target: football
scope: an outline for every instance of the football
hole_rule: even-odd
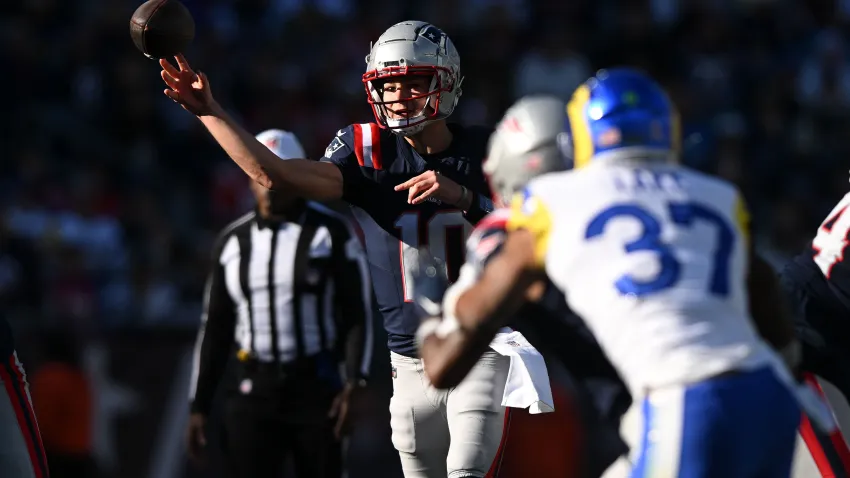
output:
[[[130,20],[130,33],[135,46],[148,57],[157,59],[172,56],[182,52],[194,38],[195,30],[195,24],[192,16],[188,9],[178,0],[148,0],[136,9]]]

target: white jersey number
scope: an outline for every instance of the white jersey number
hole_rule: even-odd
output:
[[[590,222],[585,233],[585,239],[589,240],[604,234],[608,222],[622,218],[630,218],[639,222],[642,227],[642,233],[640,237],[624,245],[625,253],[631,253],[641,251],[648,251],[656,254],[659,266],[657,275],[650,279],[641,281],[628,274],[623,275],[613,284],[621,294],[639,297],[658,292],[674,286],[678,283],[681,273],[681,265],[676,257],[672,246],[661,239],[661,220],[646,209],[636,204],[617,204],[602,211]],[[724,217],[708,206],[693,202],[670,202],[668,206],[669,220],[678,227],[689,228],[697,221],[704,222],[714,227],[716,232],[716,246],[713,252],[713,266],[708,282],[708,292],[723,297],[729,294],[729,263],[735,240],[734,230]]]
[[[815,252],[814,261],[828,279],[832,268],[835,264],[844,260],[844,252],[848,244],[848,234],[850,230],[850,214],[846,214],[850,201],[850,195],[846,195],[834,208],[820,227],[812,243]]]
[[[420,244],[420,212],[410,212],[401,215],[393,226],[399,228],[401,238],[399,242],[402,279],[404,295],[404,299],[407,303],[413,300],[413,284],[411,279],[412,269],[418,265],[418,248],[425,244]],[[472,225],[468,223],[460,211],[446,211],[434,214],[425,225],[426,230],[427,244],[432,255],[442,261],[446,261],[447,239],[447,230],[451,228],[462,229],[464,240],[471,233]],[[460,249],[463,253],[463,243]]]

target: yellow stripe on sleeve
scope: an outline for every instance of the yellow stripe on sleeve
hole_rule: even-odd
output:
[[[508,231],[524,229],[530,232],[534,239],[534,254],[537,265],[543,267],[548,248],[548,244],[552,226],[551,217],[548,209],[540,199],[531,195],[527,192],[515,194],[512,201],[510,217],[507,222]]]
[[[751,217],[746,205],[746,204],[739,192],[736,197],[735,212],[735,218],[737,227],[747,243],[749,245],[750,239]]]
[[[576,168],[580,168],[589,164],[591,159],[595,152],[591,133],[585,110],[590,100],[590,89],[585,83],[577,88],[566,107],[571,133],[574,152],[574,156],[573,160]]]

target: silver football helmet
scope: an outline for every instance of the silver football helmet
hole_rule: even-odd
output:
[[[533,178],[542,174],[569,169],[571,164],[568,134],[564,132],[567,118],[565,103],[554,96],[542,95],[534,95],[521,98],[509,108],[489,140],[488,155],[483,168],[493,192],[503,203],[509,201],[513,194],[519,191]]]
[[[438,28],[428,23],[419,21],[405,21],[388,28],[370,48],[370,54],[366,57],[367,69],[362,78],[367,93],[367,97],[379,125],[405,137],[420,132],[428,123],[446,118],[451,115],[461,95],[460,57],[450,38]],[[407,99],[427,98],[427,102],[422,111],[412,117],[401,119],[390,118],[387,113],[388,102],[383,101],[382,86],[386,80],[408,75],[426,75],[432,77],[428,93]]]

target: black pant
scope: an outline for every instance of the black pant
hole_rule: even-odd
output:
[[[296,478],[339,478],[341,474],[341,445],[333,436],[333,421],[327,417],[332,401],[339,388],[338,378],[335,372],[328,372],[328,365],[316,365],[312,359],[297,367],[277,367],[261,364],[243,364],[237,388],[229,397],[224,418],[226,434],[224,442],[229,478],[282,477],[287,455],[292,457]]]

